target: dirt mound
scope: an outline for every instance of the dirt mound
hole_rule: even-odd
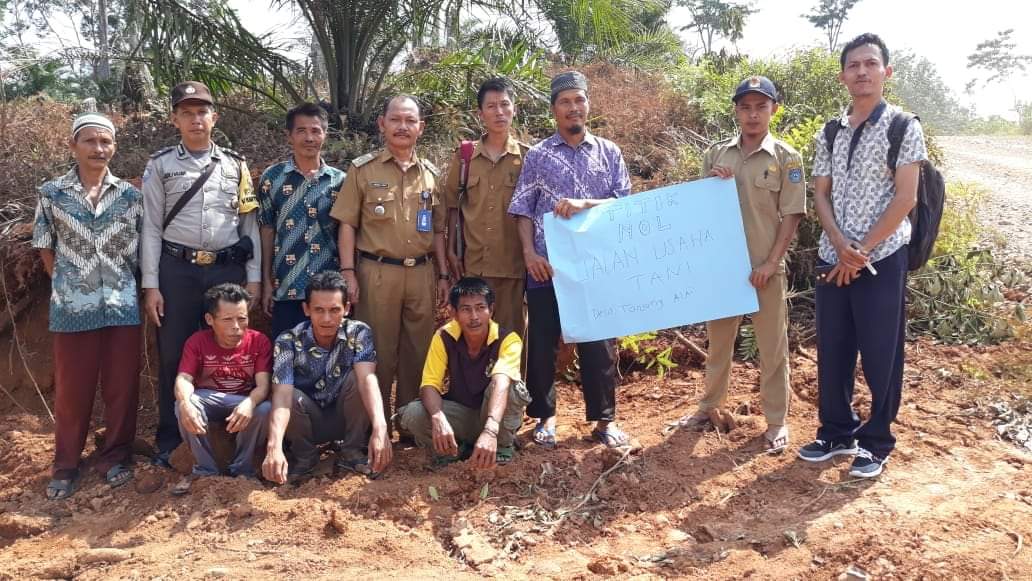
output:
[[[476,474],[460,464],[431,473],[421,449],[397,449],[395,465],[379,480],[331,476],[327,457],[318,476],[297,487],[268,487],[252,480],[218,477],[200,480],[187,498],[174,498],[166,491],[177,475],[138,463],[135,484],[113,492],[92,473],[69,503],[49,503],[42,496],[53,445],[48,420],[18,411],[0,417],[0,579],[48,575],[93,579],[120,577],[339,578],[343,573],[412,578],[600,578],[838,578],[849,570],[881,578],[1030,578],[1032,555],[1024,544],[1032,535],[1032,457],[996,437],[989,405],[1003,394],[1028,388],[1032,349],[1027,343],[989,348],[941,347],[923,341],[910,345],[904,400],[898,426],[899,447],[881,479],[863,483],[846,477],[847,459],[810,466],[789,454],[765,455],[754,367],[736,365],[732,405],[738,425],[728,433],[671,431],[666,426],[693,409],[702,385],[698,366],[686,362],[661,381],[650,375],[627,376],[619,394],[622,423],[644,445],[643,451],[615,459],[589,440],[577,386],[564,383],[560,389],[560,446],[552,452],[528,444],[511,465]],[[808,397],[796,397],[790,418],[794,448],[813,435],[816,411]],[[815,368],[809,358],[795,357],[793,383],[797,394],[810,394]]]

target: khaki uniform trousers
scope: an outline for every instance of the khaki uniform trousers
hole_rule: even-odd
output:
[[[357,319],[368,324],[372,329],[377,356],[376,373],[390,430],[392,413],[411,401],[418,398],[423,367],[434,331],[435,302],[434,271],[429,262],[413,267],[390,265],[363,258],[359,260],[357,272],[360,294],[355,314]],[[391,391],[396,378],[398,382],[392,409]]]
[[[759,311],[751,315],[759,352],[761,374],[760,397],[763,412],[768,426],[785,425],[790,395],[790,383],[787,330],[786,275],[782,273],[771,276],[765,289],[758,291]],[[724,405],[726,401],[735,342],[742,316],[737,316],[707,322],[708,352],[706,363],[705,392],[699,404],[699,411],[704,412]]]

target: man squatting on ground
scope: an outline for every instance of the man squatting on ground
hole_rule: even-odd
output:
[[[216,462],[211,433],[215,429],[224,429],[235,438],[235,454],[227,469],[229,476],[256,477],[253,461],[256,445],[266,433],[272,350],[271,342],[264,334],[249,328],[248,306],[253,297],[237,284],[224,283],[213,287],[205,293],[205,321],[210,328],[195,332],[184,345],[175,387],[176,413],[183,438],[188,443],[195,461],[192,473],[173,487],[172,494],[186,494],[195,477],[216,475],[221,472]]]
[[[94,113],[78,116],[72,123],[68,145],[76,165],[62,176],[41,186],[34,221],[32,245],[37,248],[52,285],[49,314],[49,329],[53,336],[55,396],[55,452],[51,479],[45,491],[48,500],[66,499],[74,493],[80,477],[79,463],[89,429],[98,382],[104,403],[105,436],[95,466],[112,488],[122,486],[132,478],[130,463],[136,431],[140,364],[140,319],[137,284],[139,235],[142,227],[142,195],[134,186],[112,175],[107,166],[116,152],[115,129],[109,118]]]
[[[417,443],[434,454],[434,466],[468,458],[476,469],[486,469],[511,461],[514,454],[513,442],[530,398],[520,376],[522,342],[517,333],[502,327],[492,319],[495,303],[494,291],[483,279],[468,277],[459,280],[450,290],[449,310],[452,320],[437,331],[433,338],[424,368],[420,398],[402,407],[400,421],[404,429],[412,433]]]

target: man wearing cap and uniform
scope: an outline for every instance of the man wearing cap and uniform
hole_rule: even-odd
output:
[[[437,193],[438,168],[415,154],[416,144],[425,127],[415,97],[400,95],[390,99],[377,121],[387,146],[382,150],[354,159],[329,215],[341,222],[339,232],[340,266],[347,283],[350,304],[356,305],[356,318],[372,327],[377,358],[376,373],[387,417],[390,418],[391,387],[397,378],[394,411],[418,397],[422,368],[435,328],[435,280],[440,308],[446,302],[450,278],[446,264],[444,234],[446,215]]]
[[[112,175],[107,166],[116,150],[114,125],[106,117],[92,112],[74,119],[69,146],[77,164],[65,175],[41,186],[35,217],[32,246],[38,249],[52,284],[48,327],[53,335],[55,400],[55,447],[52,479],[46,490],[47,499],[61,500],[74,493],[79,477],[80,457],[88,435],[97,385],[101,384],[106,435],[96,457],[95,466],[112,488],[123,485],[131,479],[132,443],[135,439],[140,365],[140,319],[137,283],[139,239],[143,209],[141,193],[134,186]]]
[[[587,95],[588,81],[581,73],[575,71],[558,74],[551,82],[551,104],[558,132],[528,150],[508,211],[517,218],[523,256],[529,275],[526,292],[529,317],[527,383],[532,400],[527,410],[528,415],[539,420],[534,432],[534,441],[548,448],[556,445],[556,422],[554,378],[561,327],[557,302],[552,282],[553,269],[548,261],[542,222],[545,213],[552,212],[560,219],[566,219],[581,211],[630,194],[631,186],[628,172],[619,147],[612,142],[591,134],[586,127],[590,106]],[[621,447],[630,443],[630,438],[615,422],[616,409],[617,355],[614,341],[605,340],[577,344],[587,420],[596,422],[591,436],[609,447]]]
[[[703,175],[735,179],[750,259],[753,269],[749,280],[758,293],[759,311],[751,315],[760,357],[760,401],[768,427],[765,437],[768,452],[782,452],[788,444],[787,416],[790,392],[787,322],[785,255],[805,212],[805,185],[800,154],[787,144],[770,135],[769,124],[778,107],[778,93],[773,83],[764,76],[752,76],[739,84],[732,98],[740,133],[733,138],[717,143],[708,150],[703,160]],[[681,427],[702,427],[710,415],[726,403],[733,353],[741,316],[707,322],[707,332],[709,345],[706,364],[706,389],[696,413],[680,419]]]
[[[245,161],[240,154],[218,146],[210,139],[217,117],[210,91],[203,83],[188,81],[175,86],[171,93],[171,121],[180,133],[181,143],[161,150],[151,156],[143,176],[144,219],[141,258],[146,314],[158,328],[159,376],[158,396],[159,420],[156,437],[158,452],[155,462],[168,467],[168,457],[181,441],[175,414],[174,382],[183,346],[187,338],[203,326],[205,290],[215,285],[228,282],[245,285],[252,296],[260,296],[261,264],[257,211],[258,207]]]

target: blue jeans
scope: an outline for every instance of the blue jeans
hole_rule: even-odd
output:
[[[244,430],[235,434],[236,450],[232,461],[227,469],[230,476],[252,476],[256,474],[253,461],[256,445],[267,435],[267,417],[272,405],[268,401],[264,401],[255,407],[250,421]],[[247,396],[197,388],[190,397],[190,402],[198,412],[206,430],[211,430],[213,422],[224,422],[238,405]],[[193,474],[203,476],[216,475],[220,472],[214,453],[209,434],[197,435],[188,433],[179,422],[181,436],[189,445],[195,460]],[[178,420],[181,415],[178,404],[174,410]]]

